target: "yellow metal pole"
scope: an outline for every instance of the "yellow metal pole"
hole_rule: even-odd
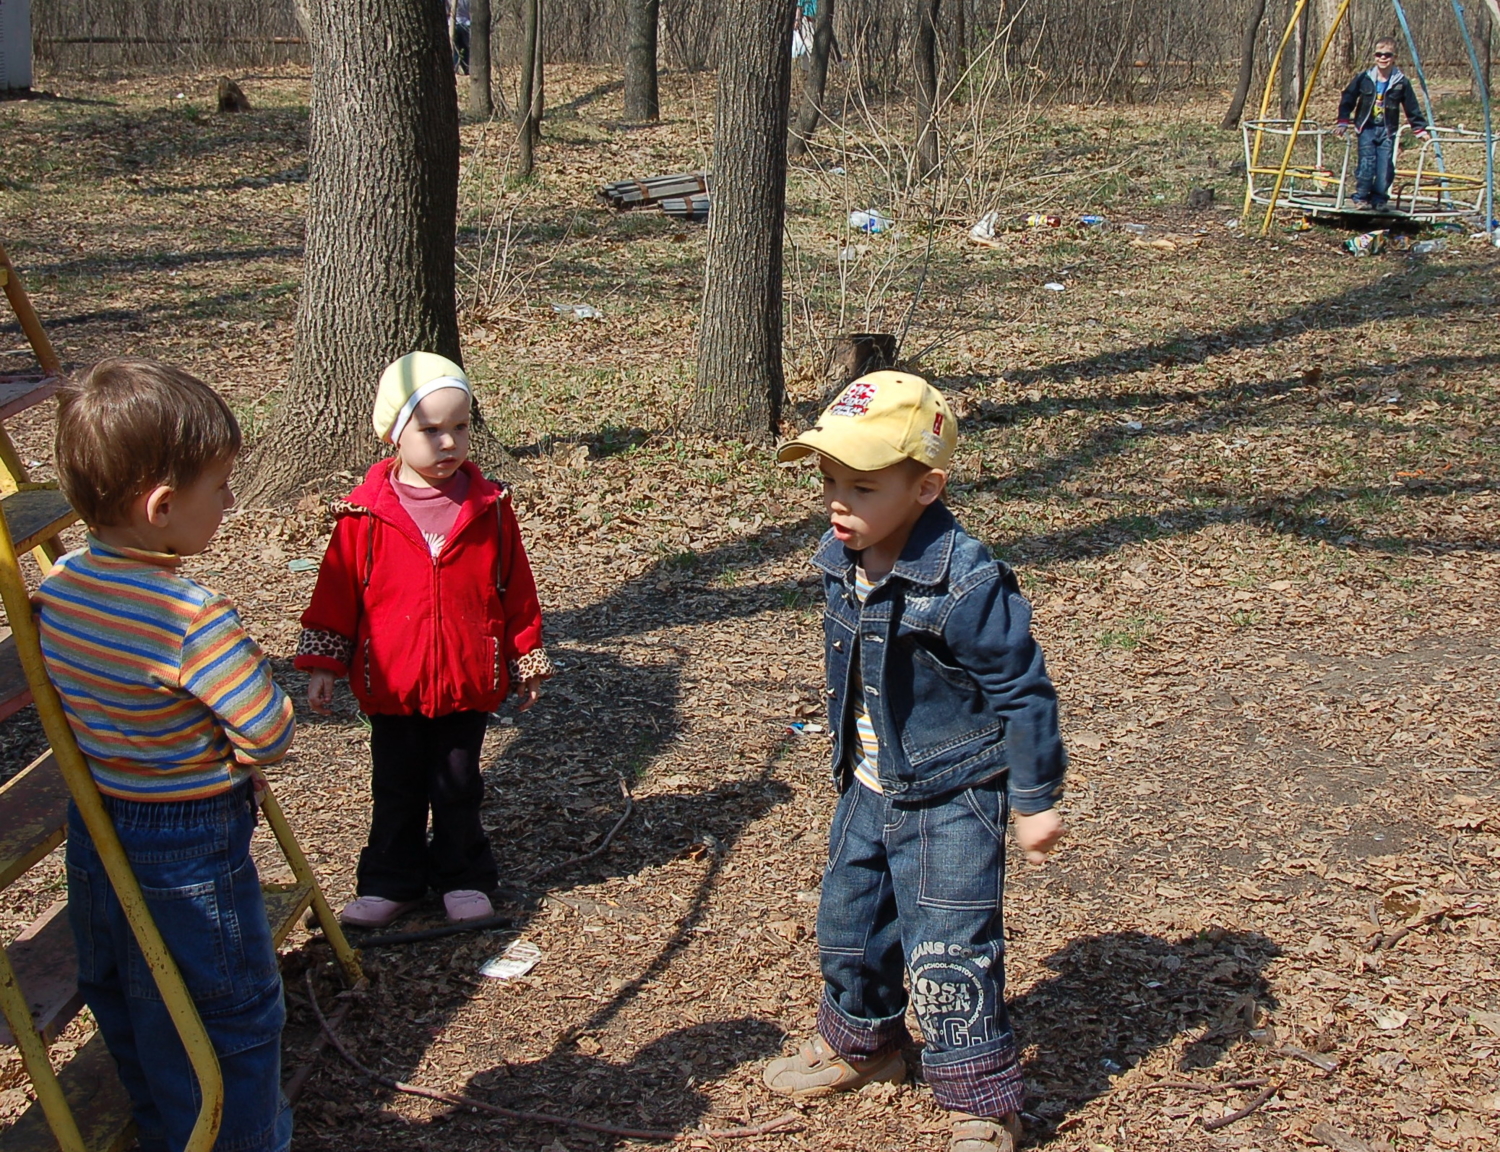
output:
[[[209,1152],[215,1143],[222,1116],[223,1083],[215,1051],[175,963],[160,934],[64,712],[59,697],[46,672],[28,590],[23,582],[9,529],[0,516],[0,590],[19,655],[32,690],[34,702],[56,762],[96,848],[141,951],[181,1039],[198,1082],[202,1100],[199,1114],[185,1146],[185,1152]]]
[[[25,292],[20,279],[2,245],[0,245],[0,283],[43,370],[48,376],[61,376],[60,362]]]
[[[18,984],[8,956],[0,947],[0,1007],[8,1023],[25,1067],[45,1116],[62,1152],[87,1152],[87,1146],[68,1105],[62,1088],[51,1066],[46,1045],[34,1027],[26,997]]]
[[[1297,138],[1308,107],[1323,60],[1335,34],[1348,11],[1350,0],[1342,0],[1303,86],[1303,93],[1285,150],[1263,221],[1260,234],[1264,236],[1268,233]]]
[[[1247,221],[1252,202],[1254,183],[1254,174],[1257,169],[1263,131],[1260,125],[1264,123],[1269,107],[1271,95],[1279,76],[1279,71],[1284,52],[1296,26],[1307,5],[1308,0],[1301,0],[1294,10],[1271,62],[1260,107],[1254,144],[1247,162],[1247,187],[1242,219]]]
[[[310,887],[312,907],[326,938],[332,946],[349,985],[353,986],[363,979],[358,952],[350,946],[340,924],[327,902],[308,861],[301,850],[278,802],[262,775],[261,809],[298,883]]]

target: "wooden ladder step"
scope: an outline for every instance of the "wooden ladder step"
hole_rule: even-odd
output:
[[[61,492],[55,489],[44,488],[17,491],[0,499],[0,514],[4,515],[17,555],[25,553],[58,533],[76,521],[76,515]]]
[[[313,889],[311,885],[270,883],[262,886],[268,919],[273,931],[273,940],[278,947],[282,944],[292,928],[311,904]]]
[[[0,420],[5,420],[51,397],[62,383],[61,377],[38,374],[0,374]]]
[[[9,629],[0,627],[0,720],[5,719],[32,702],[31,688],[26,678],[19,654]]]
[[[120,1152],[134,1141],[131,1104],[101,1035],[97,1032],[61,1071],[59,1077],[71,1111],[79,1126],[89,1152]],[[11,1127],[0,1133],[0,1152],[56,1152],[58,1145],[39,1105],[34,1102]]]
[[[49,1043],[78,1012],[83,1004],[77,985],[76,953],[66,910],[68,905],[65,899],[54,904],[7,948],[19,984],[28,1001],[36,1028]],[[276,945],[280,945],[311,903],[312,889],[310,885],[269,884],[262,890]],[[11,1046],[15,1042],[7,1023],[0,1017],[0,1046]]]
[[[64,840],[69,793],[49,750],[0,789],[0,888],[7,887],[36,862],[49,853]]]
[[[18,983],[28,1002],[34,1026],[49,1044],[83,1006],[78,988],[76,953],[67,914],[67,900],[54,904],[34,923],[21,933],[7,949]],[[4,1020],[0,1017],[0,1045],[14,1045],[14,1036]]]

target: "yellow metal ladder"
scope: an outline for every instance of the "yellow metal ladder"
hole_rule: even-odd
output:
[[[20,556],[30,550],[44,575],[59,554],[57,534],[77,520],[56,486],[31,484],[2,421],[53,395],[61,381],[60,364],[4,250],[0,245],[0,282],[35,356],[37,371],[0,376],[0,595],[12,631],[0,640],[0,720],[33,702],[51,749],[0,788],[0,888],[8,887],[57,848],[65,838],[68,799],[75,801],[192,1063],[204,1102],[187,1147],[192,1152],[208,1152],[216,1141],[222,1105],[222,1084],[217,1060],[192,1001],[156,927],[44,667]],[[0,1135],[0,1152],[115,1152],[133,1139],[130,1103],[101,1037],[97,1032],[57,1074],[49,1061],[48,1045],[81,1008],[75,956],[64,901],[55,904],[0,952],[0,1008],[7,1026],[0,1041],[17,1046],[38,1102]],[[361,979],[358,955],[346,940],[272,792],[264,792],[262,811],[292,872],[292,883],[265,885],[266,908],[277,946],[311,907],[351,987]]]

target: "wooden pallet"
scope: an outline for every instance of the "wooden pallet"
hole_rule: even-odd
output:
[[[681,198],[709,192],[711,177],[706,173],[686,173],[681,174],[611,182],[601,187],[599,195],[610,206],[619,209],[655,204],[666,198]]]

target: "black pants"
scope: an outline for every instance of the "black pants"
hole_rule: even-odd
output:
[[[357,871],[357,894],[406,901],[421,899],[430,888],[442,893],[463,889],[490,892],[498,882],[497,868],[480,820],[483,791],[480,755],[488,714],[465,710],[435,718],[418,715],[371,715],[371,737],[373,813],[367,847],[362,850]],[[431,835],[428,840],[428,808],[431,812]]]

